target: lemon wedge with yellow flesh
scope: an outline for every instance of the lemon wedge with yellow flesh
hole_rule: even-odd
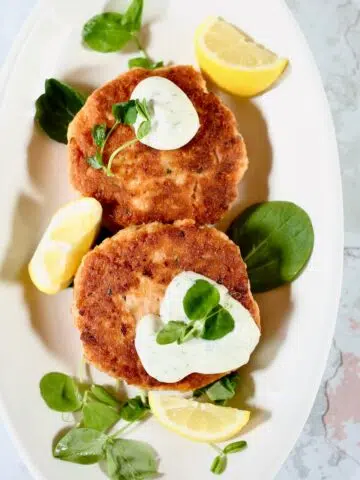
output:
[[[170,396],[153,392],[149,392],[149,403],[152,412],[159,422],[169,429],[193,441],[204,442],[208,443],[225,441],[237,435],[248,422],[250,417],[250,412],[228,407],[217,406],[209,403],[202,403],[177,396]]]
[[[245,97],[254,96],[269,88],[280,76],[287,66],[288,60],[277,55],[254,41],[243,32],[221,18],[209,17],[197,28],[195,36],[195,49],[199,64],[203,72],[218,86],[229,93]]]
[[[35,286],[41,291],[48,294],[54,294],[67,287],[71,282],[80,264],[83,257],[91,247],[99,230],[102,216],[102,206],[95,198],[82,198],[65,205],[56,212],[42,238],[29,264],[29,271],[30,277]]]

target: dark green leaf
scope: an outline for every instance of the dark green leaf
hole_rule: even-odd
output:
[[[175,321],[169,321],[157,334],[156,340],[158,344],[163,345],[169,344],[177,341],[181,336],[183,332],[187,325],[185,322]]]
[[[148,120],[146,120],[141,123],[137,131],[137,137],[140,141],[142,139],[147,135],[148,135],[151,129],[151,122]]]
[[[42,377],[40,384],[40,392],[42,397],[50,409],[52,409],[61,412],[72,412],[81,408],[82,402],[81,396],[78,388],[73,378],[61,373],[51,372]]]
[[[225,308],[218,304],[214,309],[210,311],[205,321],[204,330],[202,334],[202,338],[209,340],[214,340],[219,339],[223,337],[229,333],[234,329],[235,324],[234,320],[232,316]]]
[[[90,390],[94,397],[95,397],[100,401],[115,408],[119,407],[119,403],[116,398],[112,395],[103,387],[99,385],[92,385],[90,389]]]
[[[101,152],[96,152],[96,154],[94,156],[90,157],[87,159],[87,163],[93,168],[96,169],[100,169],[104,167],[102,156],[100,153]]]
[[[98,147],[102,147],[105,141],[107,132],[107,128],[106,124],[96,124],[92,129],[92,135],[94,142]]]
[[[310,218],[305,211],[293,203],[280,201],[273,201],[256,205],[246,210],[234,221],[228,232],[233,241],[239,246],[243,257],[246,264],[251,286],[253,292],[263,292],[292,281],[299,275],[307,263],[312,253],[314,241],[314,232]]]
[[[144,417],[149,410],[149,405],[143,401],[140,396],[137,396],[128,400],[123,406],[120,412],[121,418],[129,422],[133,422],[140,419]]]
[[[128,62],[128,67],[129,69],[139,67],[151,70],[158,68],[163,67],[163,63],[162,61],[158,62],[153,62],[149,59],[144,57],[135,57],[137,58],[130,59]]]
[[[111,406],[98,401],[90,396],[88,396],[86,401],[82,409],[83,417],[83,427],[89,428],[104,432],[106,431],[116,423],[120,420],[120,415],[118,411]]]
[[[35,119],[45,133],[52,139],[65,144],[67,143],[67,132],[68,126],[76,114],[83,106],[87,98],[68,85],[53,78],[45,80],[45,93],[38,98],[35,104],[36,108]]]
[[[118,439],[107,445],[106,449],[107,469],[109,477],[113,480],[140,480],[154,476],[158,473],[157,468],[157,455],[154,449],[146,443],[132,440]]]
[[[217,288],[206,280],[198,279],[195,283],[187,292],[183,300],[183,307],[187,317],[191,320],[197,320],[205,318],[210,311],[219,304],[220,296]]]
[[[228,400],[234,397],[235,394],[239,376],[235,373],[232,373],[211,384],[198,390],[194,391],[194,397],[198,397],[204,394],[206,394],[211,401],[220,404],[224,404]]]
[[[142,18],[143,4],[143,0],[132,0],[132,1],[125,13],[124,12],[122,23],[123,25],[129,32],[134,33],[139,31],[141,27]]]
[[[93,17],[83,26],[82,36],[84,43],[93,50],[105,53],[118,51],[122,49],[128,41],[132,38],[131,34],[123,24],[123,15],[115,12],[106,12]]]
[[[137,115],[136,100],[131,100],[126,102],[117,103],[112,106],[112,112],[116,121],[122,124],[132,125],[136,122]]]
[[[225,454],[229,454],[236,453],[243,450],[247,447],[247,442],[245,441],[237,441],[227,445],[223,450],[223,451]]]
[[[215,458],[211,466],[211,472],[218,475],[222,474],[225,471],[227,463],[227,459],[225,455],[220,455],[216,457]]]
[[[86,465],[96,463],[104,457],[104,447],[107,440],[108,436],[96,430],[85,428],[74,428],[62,437],[55,447],[53,452],[53,456],[62,460]]]

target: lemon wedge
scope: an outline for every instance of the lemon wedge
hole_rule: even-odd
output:
[[[257,95],[270,87],[280,76],[288,64],[288,59],[278,57],[275,53],[258,44],[243,32],[220,18],[214,17],[209,17],[197,28],[195,36],[195,49],[199,64],[203,72],[218,86],[229,93],[245,97]]]
[[[42,238],[29,264],[29,271],[30,277],[35,286],[41,291],[48,294],[55,294],[70,284],[80,264],[83,257],[91,247],[99,230],[102,216],[102,208],[100,203],[93,198],[82,198],[65,205],[56,212]]]
[[[159,422],[169,429],[191,440],[207,443],[225,441],[239,433],[242,428],[248,423],[250,416],[250,412],[228,407],[217,406],[209,403],[202,403],[177,396],[170,396],[153,392],[149,392],[149,403],[152,412]]]

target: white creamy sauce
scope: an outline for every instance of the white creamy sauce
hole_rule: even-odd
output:
[[[144,144],[153,148],[161,150],[171,150],[179,148],[187,144],[194,137],[198,130],[200,125],[198,114],[192,103],[186,94],[175,84],[169,80],[162,77],[153,76],[145,79],[138,84],[132,92],[131,99],[147,100],[150,104],[151,112],[151,128],[150,133],[140,140]],[[144,118],[139,114],[137,120],[134,126],[136,133]]]
[[[135,346],[141,361],[147,373],[159,381],[167,383],[172,383],[180,380],[191,373],[199,373],[203,374],[218,373],[234,370],[247,363],[260,338],[260,331],[249,312],[239,302],[232,298],[225,287],[208,278],[193,272],[182,272],[173,279],[166,291],[160,307],[160,316],[150,314],[141,318],[136,328]],[[220,295],[220,304],[230,312],[233,317],[235,324],[234,330],[220,339],[216,340],[208,340],[196,338],[179,345],[175,343],[160,346],[156,341],[157,332],[164,324],[172,320],[189,322],[183,308],[183,299],[187,291],[198,279],[204,279],[216,287]]]

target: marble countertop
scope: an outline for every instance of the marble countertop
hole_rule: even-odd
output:
[[[354,480],[360,478],[360,256],[360,163],[359,159],[360,145],[359,127],[360,123],[360,0],[286,0],[307,38],[319,66],[334,118],[339,145],[344,195],[345,225],[344,277],[341,303],[333,345],[317,398],[306,425],[291,454],[277,476],[275,480]],[[0,0],[1,13],[0,24],[0,65],[4,62],[15,37],[36,0]],[[31,477],[12,444],[4,426],[0,422],[1,479],[6,480],[30,480]]]

